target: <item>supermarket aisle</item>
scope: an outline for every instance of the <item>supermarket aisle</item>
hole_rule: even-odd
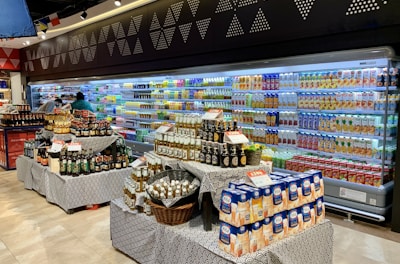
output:
[[[47,203],[45,199],[35,192],[24,189],[22,183],[17,180],[15,171],[9,172],[0,172],[0,263],[4,264],[25,263],[61,263],[65,264],[72,263],[115,263],[122,264],[135,262],[116,250],[111,246],[109,223],[109,206],[90,211],[81,211],[68,216],[64,211],[57,206]],[[334,247],[334,263],[342,264],[353,263],[396,263],[396,253],[400,251],[400,234],[390,232],[387,228],[371,225],[351,224],[344,222],[340,217],[330,216],[335,228]]]

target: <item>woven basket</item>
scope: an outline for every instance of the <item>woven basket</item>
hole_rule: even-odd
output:
[[[183,170],[168,170],[159,173],[150,178],[147,182],[147,185],[150,185],[156,181],[163,178],[169,176],[167,177],[171,180],[187,180],[191,183],[195,177],[194,175],[187,171]],[[197,201],[198,197],[199,189],[198,187],[194,192],[182,197],[181,199],[174,204],[174,206],[184,205],[187,204]],[[146,191],[149,195],[153,203],[163,206],[162,200],[154,198],[151,193],[150,194],[146,188]]]
[[[260,150],[253,151],[245,150],[246,158],[247,159],[246,164],[249,165],[259,165],[260,163],[262,151]]]
[[[190,220],[191,217],[194,210],[195,202],[184,205],[168,208],[164,206],[156,204],[151,201],[149,201],[151,207],[154,214],[156,218],[157,222],[168,225],[177,225],[182,224]]]

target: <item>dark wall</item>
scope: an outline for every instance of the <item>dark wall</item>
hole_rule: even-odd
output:
[[[163,0],[68,33],[64,35],[24,49],[21,55],[23,73],[32,80],[39,80],[164,70],[184,67],[264,59],[337,50],[388,45],[397,46],[400,41],[400,1],[389,1],[377,0],[364,7],[363,1],[310,0],[218,0],[213,1],[201,0]]]

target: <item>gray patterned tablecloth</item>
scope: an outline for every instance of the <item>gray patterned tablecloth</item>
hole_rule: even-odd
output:
[[[315,264],[325,264],[332,263],[333,249],[333,228],[330,222],[326,221],[296,235],[275,243],[255,253],[248,254],[238,258],[232,256],[218,249],[218,237],[219,227],[215,225],[212,232],[204,232],[201,218],[199,216],[184,224],[176,226],[168,226],[157,223],[153,216],[149,217],[143,214],[136,214],[127,207],[121,198],[111,201],[110,218],[110,226],[112,243],[114,247],[141,263],[188,263],[192,264],[215,263],[238,263],[261,264],[271,263],[275,264],[302,264],[306,263]]]
[[[44,167],[37,163],[32,159],[20,155],[17,160],[17,176],[20,181],[23,181],[26,189],[32,189],[46,196],[46,200],[59,206],[66,211],[83,206],[108,202],[123,195],[123,190],[125,178],[130,176],[132,169],[128,168],[117,170],[112,170],[105,172],[95,173],[87,175],[80,175],[79,177],[63,176],[51,172],[48,167]]]
[[[61,140],[66,141],[77,142],[81,143],[82,147],[82,149],[92,149],[95,153],[100,152],[109,146],[114,142],[121,136],[117,135],[106,136],[84,137],[76,137],[75,135],[69,134],[55,134],[51,131],[48,131],[43,129],[42,132],[42,136],[46,138],[50,138],[53,140]]]
[[[269,170],[268,165],[261,164],[257,166],[250,166],[234,168],[223,168],[192,161],[187,162],[180,162],[179,165],[182,169],[189,171],[201,180],[201,184],[199,192],[199,201],[201,205],[203,193],[210,192],[212,197],[213,203],[216,208],[219,208],[220,204],[221,193],[223,189],[228,187],[230,181],[242,179],[246,179],[247,175],[245,174],[250,171],[259,170],[257,169]]]

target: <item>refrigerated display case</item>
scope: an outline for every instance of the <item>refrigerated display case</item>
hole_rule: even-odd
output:
[[[399,96],[398,81],[398,59],[390,47],[380,47],[370,49],[341,51],[243,63],[192,68],[152,74],[144,73],[120,76],[109,76],[93,79],[80,80],[90,92],[89,99],[98,106],[97,111],[123,120],[120,125],[127,129],[135,129],[126,142],[141,145],[145,142],[152,143],[151,132],[163,123],[173,122],[176,116],[184,113],[203,112],[209,108],[224,108],[226,118],[237,120],[244,134],[253,141],[265,144],[271,148],[270,155],[276,167],[293,170],[302,172],[306,169],[321,169],[326,179],[325,202],[337,210],[346,210],[381,222],[391,206],[393,183],[394,156],[396,152]],[[301,165],[291,166],[299,161]],[[63,80],[57,82],[62,85]]]

